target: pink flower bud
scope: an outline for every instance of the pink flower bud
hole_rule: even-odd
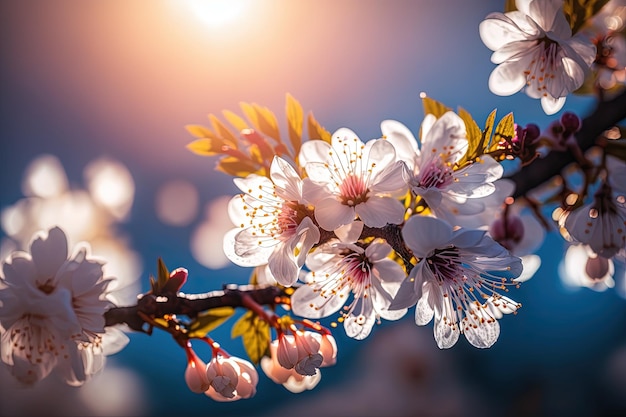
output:
[[[494,221],[490,227],[489,232],[493,239],[509,250],[511,250],[521,241],[524,236],[524,226],[521,219],[517,216],[509,214],[506,218],[500,218]]]
[[[212,385],[205,393],[209,397],[216,401],[224,402],[250,398],[256,394],[256,388],[258,381],[258,374],[254,366],[249,362],[243,359],[236,357],[230,357],[224,361],[229,361],[237,365],[238,371],[238,380],[234,394],[232,397],[227,397],[217,392]]]
[[[560,122],[564,130],[569,134],[571,134],[579,131],[581,126],[581,121],[579,117],[575,113],[571,112],[565,112],[561,117]]]
[[[207,365],[191,350],[187,350],[188,358],[188,364],[185,373],[185,380],[190,390],[195,393],[203,393],[209,389],[210,385],[207,375]]]
[[[294,336],[290,335],[281,334],[279,337],[277,352],[277,359],[281,366],[287,369],[292,369],[298,362],[299,358],[299,354],[298,349]]]
[[[161,291],[162,294],[176,294],[186,282],[188,275],[188,271],[184,268],[181,267],[176,269],[170,273],[170,277],[163,287]]]
[[[212,389],[223,397],[232,398],[236,395],[236,390],[238,382],[240,369],[237,363],[218,354],[210,362],[207,367],[207,377]]]
[[[334,338],[331,334],[325,334],[321,336],[320,348],[320,352],[323,357],[322,367],[335,365],[336,361],[337,351],[338,351],[336,342]]]

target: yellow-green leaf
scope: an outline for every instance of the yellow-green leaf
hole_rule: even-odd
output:
[[[231,307],[217,307],[209,310],[198,315],[190,325],[189,330],[188,337],[196,337],[200,338],[206,336],[206,334],[220,326],[234,314],[235,309]]]
[[[213,137],[214,133],[208,128],[204,126],[198,125],[186,125],[185,127],[188,132],[192,135],[197,138],[202,138]]]
[[[447,112],[451,110],[450,108],[439,102],[429,97],[426,96],[422,98],[422,102],[424,110],[425,115],[431,114],[435,116],[436,119],[440,117]]]
[[[187,149],[198,155],[203,156],[213,156],[219,154],[221,149],[221,143],[213,139],[207,138],[200,138],[186,145]]]
[[[515,0],[505,0],[504,13],[517,10],[515,2]]]
[[[302,141],[302,134],[304,119],[303,110],[299,102],[289,94],[286,95],[286,112],[288,124],[288,131],[291,144],[294,151],[294,155],[298,155]]]
[[[482,133],[481,130],[470,114],[470,113],[462,108],[458,108],[458,114],[464,122],[466,127],[467,135],[468,140],[470,144],[473,143],[479,143],[482,137]]]
[[[221,159],[217,164],[216,169],[230,175],[240,177],[247,177],[250,173],[262,174],[261,172],[262,166],[255,164],[251,161],[243,161],[238,158],[229,156]]]
[[[504,140],[509,141],[515,136],[515,129],[513,113],[509,113],[501,119],[497,126],[493,137],[489,145],[486,149],[486,153],[492,152],[496,150],[500,142]]]
[[[317,139],[322,140],[326,142],[331,143],[331,133],[326,130],[325,128],[320,125],[318,121],[314,118],[313,112],[309,112],[308,117],[308,127],[309,139]]]
[[[245,120],[236,114],[231,111],[227,110],[223,110],[223,114],[227,121],[234,127],[237,132],[240,132],[245,129],[248,129],[249,127]]]
[[[252,312],[248,311],[236,322],[232,329],[231,334],[231,338],[241,337],[243,345],[250,360],[253,364],[258,364],[263,356],[269,355],[269,347],[271,339],[271,333],[269,324]]]
[[[237,134],[234,133],[229,129],[213,114],[209,114],[209,119],[215,131],[217,136],[223,140],[229,143],[232,147],[237,148]]]
[[[278,128],[278,124],[275,116],[271,111],[256,104],[250,104],[243,102],[239,104],[243,112],[253,125],[255,129],[274,139],[280,143],[280,136]]]

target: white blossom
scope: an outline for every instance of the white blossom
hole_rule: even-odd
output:
[[[492,346],[498,338],[500,329],[497,319],[518,309],[520,305],[509,298],[500,294],[497,290],[506,290],[506,284],[516,285],[514,280],[522,271],[521,261],[489,237],[484,230],[453,229],[448,223],[436,218],[423,216],[413,216],[406,223],[402,231],[404,241],[418,260],[400,289],[391,308],[405,308],[416,304],[415,319],[417,325],[425,325],[434,318],[434,337],[440,349],[454,346],[461,332],[474,347],[485,348]]]
[[[301,179],[291,165],[280,157],[275,157],[270,168],[270,178],[253,174],[244,179],[235,178],[235,184],[244,192],[233,198],[229,206],[229,213],[233,222],[237,227],[226,234],[224,238],[224,251],[230,260],[239,266],[259,266],[267,263],[272,276],[281,284],[289,286],[294,283],[309,251],[319,240],[320,234],[317,226],[313,220],[313,209],[311,203],[317,188],[310,181]]]
[[[489,88],[495,94],[507,96],[524,89],[527,95],[533,98],[540,98],[542,107],[546,114],[553,114],[559,111],[564,104],[567,95],[582,85],[591,65],[596,57],[596,49],[592,42],[581,32],[572,37],[572,31],[562,10],[563,0],[515,0],[517,10],[505,13],[496,12],[488,15],[479,27],[480,36],[486,46],[494,52],[491,58],[492,62],[499,65],[493,70],[489,79]]]
[[[104,366],[104,355],[115,353],[124,347],[129,340],[120,330],[109,328],[105,329],[104,311],[112,305],[108,298],[107,288],[112,279],[104,279],[102,270],[103,262],[90,256],[90,250],[87,244],[79,244],[69,259],[66,234],[56,226],[45,233],[37,233],[30,246],[30,253],[14,252],[3,264],[4,277],[0,281],[0,308],[1,359],[10,369],[15,378],[25,384],[31,385],[47,376],[52,370],[56,370],[69,385],[79,386]]]
[[[343,225],[350,224],[357,216],[367,227],[382,227],[389,223],[399,224],[403,221],[404,207],[397,198],[406,193],[406,185],[402,177],[402,163],[396,160],[396,154],[392,145],[383,140],[373,140],[363,143],[353,131],[342,127],[333,134],[331,144],[321,140],[312,140],[304,143],[299,154],[299,159],[311,180],[325,188],[327,193],[315,202],[315,218],[321,228],[331,231]]]
[[[464,155],[468,146],[465,124],[461,118],[453,112],[448,112],[437,119],[432,115],[427,115],[422,124],[421,148],[418,147],[417,140],[406,126],[394,120],[386,120],[381,123],[381,129],[384,136],[395,148],[398,155],[405,163],[408,170],[405,174],[407,182],[414,194],[423,198],[433,215],[455,225],[467,227],[479,227],[486,218],[494,215],[506,197],[512,193],[513,187],[510,182],[501,182],[496,187],[496,181],[502,176],[503,168],[499,163],[489,156],[483,156],[479,161],[455,170],[455,165]]]
[[[407,309],[389,310],[391,303],[406,275],[401,266],[387,256],[392,252],[391,246],[384,242],[375,240],[364,247],[356,244],[336,241],[329,242],[312,252],[307,261],[307,266],[311,271],[304,279],[306,284],[297,289],[291,298],[292,308],[297,315],[310,318],[326,317],[338,311],[343,307],[342,318],[347,336],[362,340],[369,335],[374,324],[382,318],[395,321],[405,315]],[[352,300],[348,301],[352,293]]]

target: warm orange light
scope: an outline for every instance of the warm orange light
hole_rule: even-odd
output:
[[[232,21],[240,15],[250,0],[185,0],[185,2],[192,11],[202,20],[206,23],[212,26],[222,25]]]

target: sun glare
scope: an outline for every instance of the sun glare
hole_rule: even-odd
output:
[[[185,0],[191,10],[199,19],[212,26],[218,26],[230,22],[236,18],[241,14],[249,0]]]

